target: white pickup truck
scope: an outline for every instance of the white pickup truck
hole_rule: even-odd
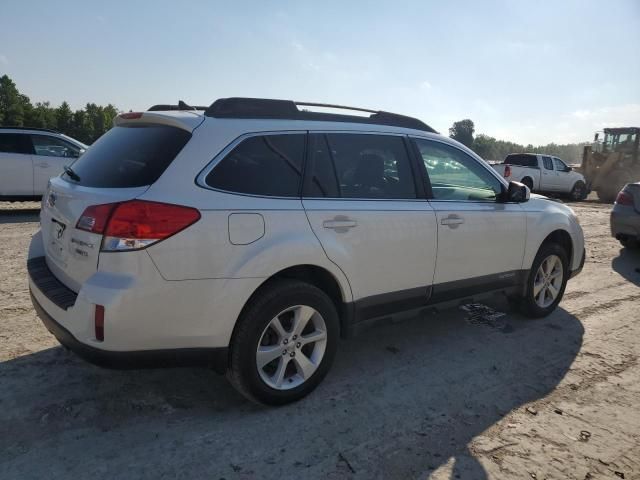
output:
[[[584,200],[589,192],[583,175],[575,171],[559,158],[541,154],[522,153],[508,155],[502,164],[492,165],[494,169],[509,181],[517,181],[526,185],[533,191],[547,193],[559,193],[569,195],[572,200]]]

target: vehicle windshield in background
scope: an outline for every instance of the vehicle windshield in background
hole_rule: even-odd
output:
[[[506,164],[523,166],[532,167],[538,167],[537,159],[535,155],[521,154],[511,154],[513,155],[508,155],[505,159],[503,163]]]
[[[191,133],[179,128],[161,125],[115,126],[101,137],[72,165],[73,171],[79,177],[78,181],[71,179],[67,173],[63,174],[64,178],[82,186],[104,188],[124,188],[145,186],[153,184],[167,168],[191,137]]]

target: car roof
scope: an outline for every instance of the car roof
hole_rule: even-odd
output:
[[[417,118],[384,111],[364,108],[313,102],[303,102],[287,100],[239,97],[217,99],[209,107],[197,106],[191,106],[180,100],[177,105],[165,104],[154,105],[145,112],[122,114],[118,120],[141,120],[141,115],[146,120],[153,121],[154,117],[149,116],[156,113],[171,114],[168,118],[188,118],[183,115],[201,115],[218,119],[251,120],[265,119],[373,125],[381,125],[405,128],[432,133],[438,133],[432,128]],[[330,109],[332,112],[308,110],[311,108]]]
[[[0,126],[0,130],[14,131],[18,133],[27,133],[32,132],[49,133],[59,135],[61,135],[61,133],[55,130],[51,129],[41,128],[18,126]]]

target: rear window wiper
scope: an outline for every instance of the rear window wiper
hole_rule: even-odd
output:
[[[77,182],[80,182],[80,176],[69,166],[65,165],[63,168],[65,173],[73,180]]]

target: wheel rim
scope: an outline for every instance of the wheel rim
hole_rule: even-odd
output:
[[[559,296],[563,280],[564,270],[561,259],[556,255],[551,255],[545,258],[538,268],[534,281],[533,290],[534,300],[539,307],[546,308],[553,304]]]
[[[573,199],[576,200],[580,200],[582,197],[583,192],[582,187],[582,185],[576,185],[573,190]]]
[[[314,374],[323,359],[326,348],[327,336],[326,324],[320,313],[310,306],[298,305],[285,309],[273,318],[262,333],[256,352],[256,364],[260,377],[268,386],[277,390],[286,390],[294,388],[304,383]]]

